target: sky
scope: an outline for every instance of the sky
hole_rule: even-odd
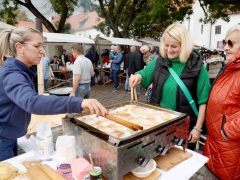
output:
[[[40,0],[42,1],[36,0],[32,0],[33,5],[48,19],[52,16],[56,15],[56,14],[52,9],[51,5],[48,0]],[[22,6],[21,5],[21,9],[25,11],[27,14],[29,18],[29,19],[34,20],[35,20],[35,16],[26,8]]]
[[[33,5],[48,19],[49,19],[53,16],[56,16],[57,15],[53,10],[49,1],[50,0],[40,0],[42,1],[36,0],[32,0]],[[27,14],[29,18],[30,19],[34,21],[35,20],[35,16],[26,8],[22,6],[21,5],[21,9],[25,11]],[[73,14],[78,13],[76,12],[81,12],[82,10],[82,8],[77,8]]]

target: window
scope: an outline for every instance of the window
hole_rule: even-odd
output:
[[[221,25],[217,25],[219,26],[215,26],[215,34],[221,34]]]
[[[201,25],[201,34],[203,34],[203,27],[205,26]]]

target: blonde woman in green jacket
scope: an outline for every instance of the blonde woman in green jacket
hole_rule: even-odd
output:
[[[205,115],[206,104],[210,88],[210,84],[207,71],[202,61],[202,56],[197,51],[193,50],[193,44],[189,33],[184,25],[178,23],[174,23],[165,30],[161,39],[160,48],[160,55],[158,59],[155,59],[149,62],[145,69],[137,72],[130,77],[129,83],[130,87],[133,87],[140,83],[146,89],[152,82],[153,84],[151,103],[152,103],[168,109],[175,110],[186,114],[190,116],[189,143],[191,143],[188,148],[193,149],[195,148],[195,144],[200,138]],[[192,97],[195,102],[199,112],[197,117],[183,92],[167,68],[171,67],[181,79],[188,89]]]

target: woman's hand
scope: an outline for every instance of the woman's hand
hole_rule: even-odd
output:
[[[141,83],[142,78],[140,74],[132,75],[134,74],[132,74],[129,79],[129,85],[131,88],[136,86],[137,85]]]
[[[188,143],[195,143],[200,139],[201,133],[202,132],[195,130],[197,129],[192,129],[189,135],[188,141],[190,142]]]
[[[97,116],[101,115],[102,116],[106,116],[104,115],[108,114],[108,112],[106,108],[98,101],[95,99],[83,99],[81,106],[82,109],[86,109],[86,108],[90,110],[91,114],[96,114]]]

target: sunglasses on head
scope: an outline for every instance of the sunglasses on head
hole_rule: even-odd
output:
[[[223,40],[223,44],[225,47],[226,43],[231,49],[233,46],[233,42],[230,40],[225,41],[227,40]]]

